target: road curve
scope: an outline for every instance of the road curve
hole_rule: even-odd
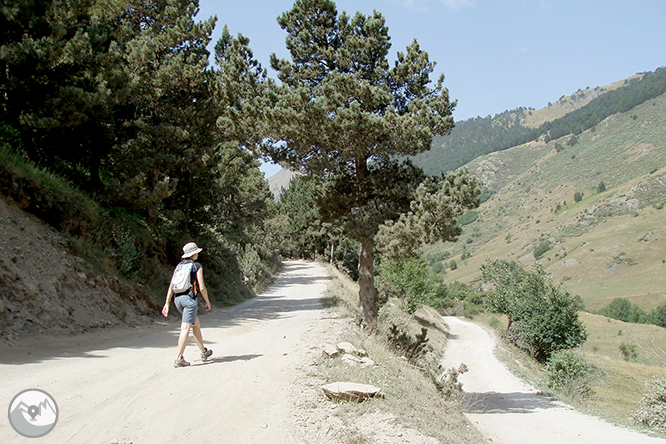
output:
[[[494,340],[487,331],[477,325],[452,317],[444,317],[450,328],[451,338],[442,364],[445,368],[458,367],[462,362],[468,366],[469,371],[458,378],[463,384],[463,401],[468,419],[493,443],[508,444],[596,444],[665,444],[666,440],[647,436],[636,431],[614,425],[595,417],[583,414],[560,402],[538,394],[537,390],[511,374],[494,356]]]

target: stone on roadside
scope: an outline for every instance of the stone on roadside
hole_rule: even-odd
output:
[[[330,344],[326,344],[323,348],[323,353],[329,357],[333,358],[339,355],[339,350],[334,346]]]
[[[337,344],[337,348],[340,352],[348,354],[353,354],[357,353],[357,350],[355,346],[348,342],[341,342]]]
[[[325,394],[332,400],[351,400],[359,402],[374,397],[379,393],[381,389],[371,385],[348,382],[337,382],[328,384],[321,387]]]

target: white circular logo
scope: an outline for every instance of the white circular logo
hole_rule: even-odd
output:
[[[58,408],[56,403],[52,396],[43,390],[37,389],[29,389],[21,392],[14,397],[9,407],[9,419],[10,423],[16,432],[26,437],[33,438],[41,437],[49,433],[56,425],[58,418]]]

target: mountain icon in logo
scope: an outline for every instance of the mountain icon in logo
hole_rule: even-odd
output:
[[[46,435],[55,427],[58,417],[58,409],[54,399],[47,393],[38,389],[31,389],[23,391],[14,397],[9,409],[9,421],[16,432],[26,437],[40,437]]]

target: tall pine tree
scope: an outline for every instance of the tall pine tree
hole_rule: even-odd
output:
[[[271,56],[271,65],[277,72],[282,85],[273,89],[274,105],[266,112],[267,133],[273,141],[264,147],[264,153],[276,162],[286,162],[308,174],[333,179],[328,191],[320,200],[326,213],[345,222],[349,235],[359,242],[359,295],[364,323],[372,328],[376,323],[378,309],[373,274],[374,238],[380,224],[388,219],[395,218],[409,206],[411,194],[423,176],[417,168],[391,160],[398,156],[413,155],[429,149],[434,134],[448,134],[453,124],[451,114],[454,106],[443,83],[443,76],[432,86],[430,77],[435,65],[415,40],[399,54],[393,68],[389,62],[390,40],[384,18],[378,11],[368,17],[358,12],[352,17],[338,13],[334,2],[327,0],[297,0],[292,9],[279,16],[278,23],[287,32],[286,45],[292,60],[286,60]]]

